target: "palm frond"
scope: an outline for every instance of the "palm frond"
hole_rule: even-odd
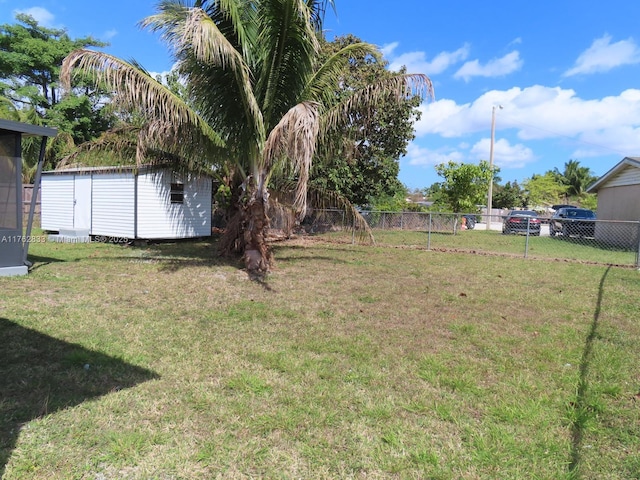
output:
[[[301,222],[306,216],[310,216],[317,220],[322,220],[337,210],[341,211],[343,215],[343,228],[356,234],[360,241],[375,244],[375,239],[372,231],[368,223],[355,206],[344,196],[332,191],[310,187],[307,193],[307,207],[303,215],[297,217]],[[297,194],[297,182],[280,180],[272,184],[270,203],[276,203],[287,208],[295,214],[297,214],[293,204]]]
[[[265,145],[262,164],[262,168],[266,171],[272,170],[272,166],[278,159],[287,158],[292,163],[293,172],[297,179],[296,195],[293,204],[297,212],[303,215],[306,209],[306,195],[309,178],[309,174],[315,149],[319,127],[318,104],[313,102],[303,102],[290,109],[271,132]]]
[[[201,2],[207,10],[199,7],[189,8],[171,1],[161,4],[161,13],[146,18],[141,25],[161,32],[164,39],[171,45],[178,60],[178,69],[185,78],[191,96],[200,115],[222,135],[229,145],[229,152],[241,164],[241,159],[247,157],[242,149],[259,150],[266,137],[262,113],[254,95],[250,69],[242,53],[252,50],[249,44],[256,41],[251,36],[251,15],[241,8],[248,0],[228,0],[205,7],[210,2]],[[245,145],[249,142],[256,144],[252,146]]]
[[[333,54],[318,68],[310,79],[303,94],[303,98],[321,101],[325,105],[331,105],[335,103],[335,90],[340,81],[341,76],[351,60],[354,56],[379,55],[379,51],[377,47],[371,44],[360,42],[348,45]]]
[[[98,138],[78,145],[72,153],[62,158],[58,163],[56,169],[65,169],[77,165],[83,156],[97,152],[117,152],[121,157],[128,158],[131,163],[135,159],[137,138],[141,127],[136,125],[128,124],[122,124],[105,132]]]
[[[194,141],[197,150],[207,150],[211,153],[218,151],[224,146],[224,142],[216,132],[183,100],[166,87],[138,68],[125,61],[104,53],[81,49],[73,52],[64,59],[60,75],[62,83],[66,89],[70,89],[72,72],[76,69],[93,76],[93,82],[105,84],[116,93],[113,101],[122,109],[138,112],[149,121],[171,123],[176,131]],[[160,144],[166,139],[167,147],[171,147],[170,141],[180,138],[176,135],[171,138],[155,138]],[[179,148],[185,149],[195,145],[180,141]]]
[[[344,214],[343,227],[357,235],[360,241],[367,241],[372,244],[375,244],[375,238],[371,229],[367,221],[353,204],[346,198],[334,192],[316,189],[310,189],[308,195],[310,204],[315,206],[315,213],[318,218],[322,218],[329,209],[340,209]]]
[[[313,73],[314,61],[320,49],[320,45],[310,19],[314,14],[312,9],[305,0],[264,0],[259,3],[258,18],[260,18],[258,44],[261,52],[260,57],[262,63],[257,67],[258,79],[256,86],[256,96],[262,107],[267,130],[273,127],[292,105],[297,104],[303,99],[301,95],[307,84],[307,80]]]

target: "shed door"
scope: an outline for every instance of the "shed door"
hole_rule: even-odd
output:
[[[74,229],[76,230],[83,229],[90,230],[91,226],[91,217],[92,195],[91,187],[92,185],[92,179],[90,175],[76,175],[74,183]]]

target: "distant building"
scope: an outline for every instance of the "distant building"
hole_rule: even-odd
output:
[[[638,245],[638,227],[636,222],[640,221],[640,157],[625,157],[587,189],[587,193],[598,193],[597,219],[595,238],[611,244],[634,247]],[[635,222],[626,226],[623,221]],[[617,222],[607,223],[608,219]]]

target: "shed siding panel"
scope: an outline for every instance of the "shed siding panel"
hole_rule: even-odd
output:
[[[640,169],[632,166],[627,166],[627,167],[599,188],[606,188],[624,186],[636,185],[640,184]]]
[[[92,206],[92,225],[91,234],[118,237],[135,238],[134,198],[135,194],[135,176],[131,173],[114,173],[112,174],[94,174],[93,179]]]
[[[61,229],[73,229],[74,225],[74,175],[48,175],[42,177],[41,190],[41,229],[51,231],[58,231]]]
[[[635,185],[601,188],[598,192],[598,201],[597,218],[603,220],[619,220],[636,221],[640,220],[640,183]]]
[[[186,238],[202,236],[209,236],[211,232],[211,179],[206,179],[193,180],[188,178],[184,185],[184,202],[180,204],[176,203],[172,204],[170,200],[170,190],[173,176],[169,170],[141,175],[138,179],[138,237],[143,238],[155,239],[164,238]]]
[[[191,232],[191,236],[211,236],[212,183],[211,179],[206,177],[200,178],[190,178],[185,184],[185,199],[183,213],[184,231]]]

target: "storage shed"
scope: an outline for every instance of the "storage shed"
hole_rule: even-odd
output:
[[[595,238],[610,244],[635,248],[638,244],[638,221],[640,221],[640,157],[625,157],[587,189],[587,193],[597,193],[598,197],[597,218]]]
[[[178,239],[211,236],[212,194],[212,177],[177,173],[168,168],[149,166],[137,167],[127,166],[123,167],[99,167],[79,168],[42,172],[41,225],[44,230],[59,233],[49,238],[65,241],[80,241],[95,237],[103,237],[119,242],[138,239]]]
[[[32,201],[26,228],[26,236],[24,232],[22,194],[22,136],[38,136],[42,137],[39,161],[34,188],[34,196],[37,196],[39,175],[43,161],[47,137],[54,137],[57,133],[56,129],[32,125],[0,119],[0,276],[25,275],[28,271],[27,255],[35,205],[35,201]]]

